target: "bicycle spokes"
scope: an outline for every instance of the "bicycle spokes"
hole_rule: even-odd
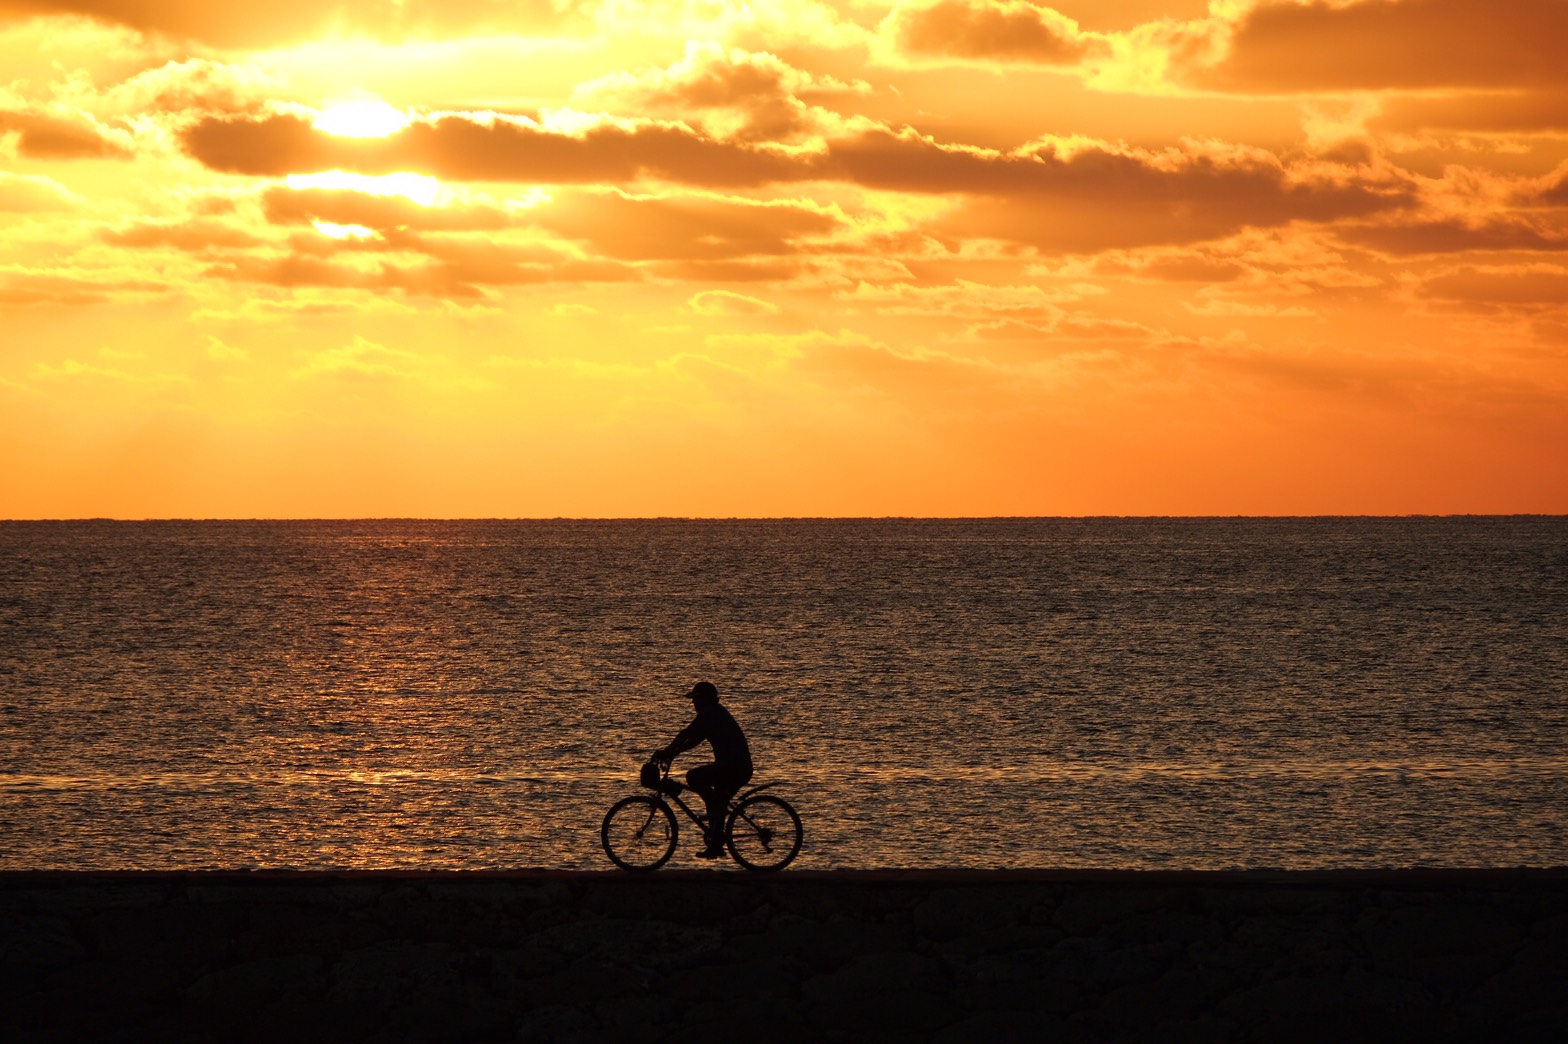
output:
[[[624,799],[612,806],[601,827],[601,841],[606,852],[617,865],[629,870],[652,870],[666,862],[675,849],[677,838],[677,827],[673,814],[664,804],[653,798],[637,796]]]
[[[731,853],[742,865],[754,870],[777,870],[788,864],[800,850],[802,834],[798,815],[788,803],[773,795],[755,795],[741,802],[729,818],[727,843]]]

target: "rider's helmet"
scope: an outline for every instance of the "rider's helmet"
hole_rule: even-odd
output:
[[[719,695],[717,689],[711,682],[701,681],[694,686],[688,695],[695,705],[699,708],[715,704],[719,701]]]

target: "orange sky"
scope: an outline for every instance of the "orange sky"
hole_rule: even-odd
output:
[[[205,0],[0,0],[0,517],[683,516],[1442,513],[1568,512],[1568,0],[1219,0],[718,2],[278,0],[231,9]]]

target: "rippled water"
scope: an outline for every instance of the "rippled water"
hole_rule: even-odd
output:
[[[958,866],[1243,867],[1568,864],[1568,519],[1457,519],[832,521],[0,523],[0,867],[607,867],[596,840],[602,809],[633,788],[639,761],[685,723],[692,680],[714,680],[751,736],[761,778],[782,778],[807,823],[806,867]]]

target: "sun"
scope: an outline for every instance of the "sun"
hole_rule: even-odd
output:
[[[357,99],[331,104],[322,111],[313,124],[314,129],[336,136],[361,138],[384,137],[402,131],[411,121],[406,113],[379,99]]]

